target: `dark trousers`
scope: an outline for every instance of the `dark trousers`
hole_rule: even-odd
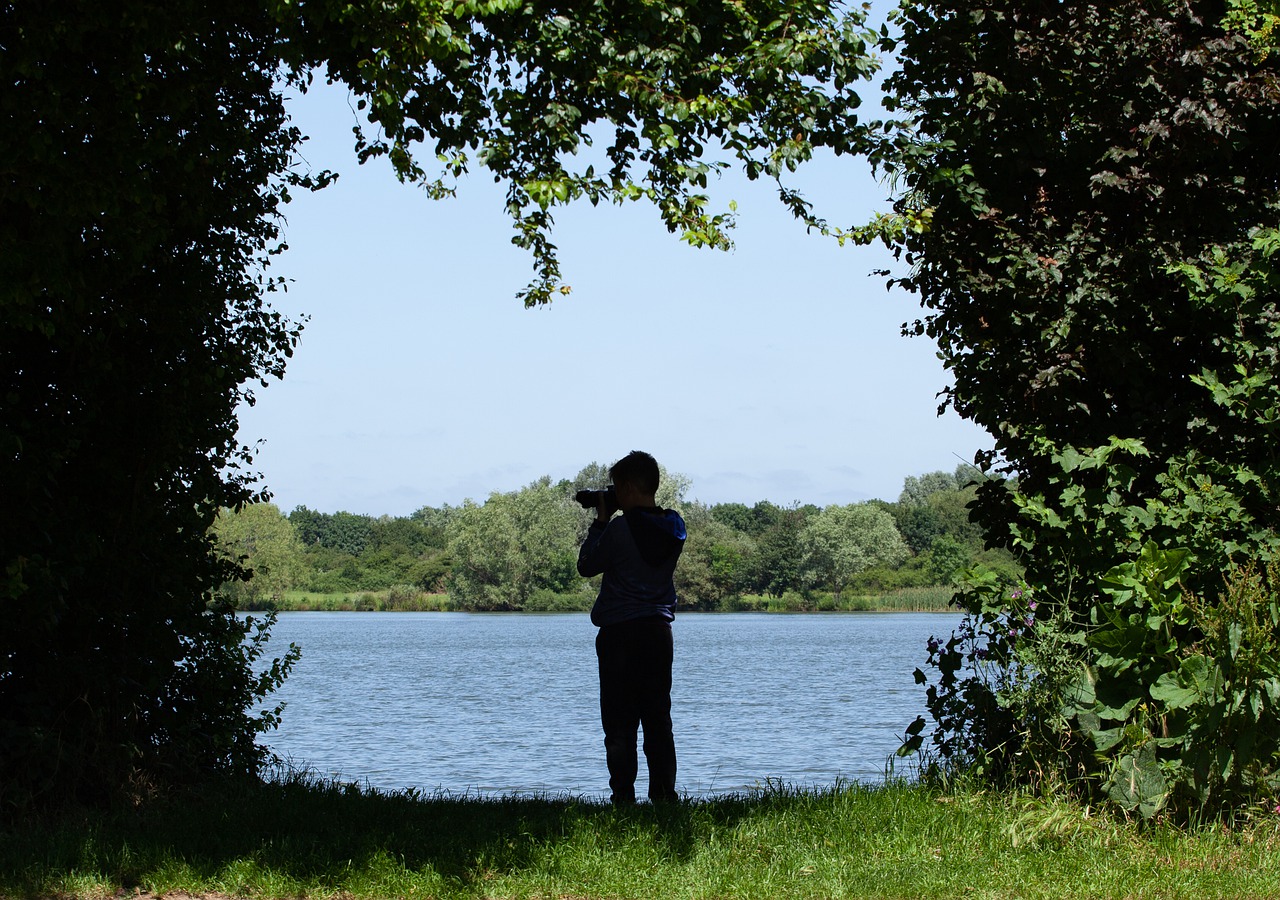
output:
[[[672,625],[659,617],[605,626],[598,631],[596,643],[599,670],[601,715],[612,798],[615,805],[634,802],[637,771],[637,727],[643,727],[643,748],[649,771],[649,798],[654,801],[676,799],[676,756],[670,715],[673,653]]]

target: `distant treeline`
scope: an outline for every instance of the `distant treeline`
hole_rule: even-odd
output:
[[[517,491],[493,494],[482,505],[469,500],[460,506],[424,507],[406,517],[317,512],[301,505],[286,516],[268,502],[221,513],[214,529],[221,552],[244,559],[253,574],[249,580],[224,585],[223,592],[242,609],[273,608],[301,591],[328,596],[377,592],[380,608],[442,608],[466,610],[561,610],[589,608],[597,584],[576,574],[577,551],[593,515],[571,499],[578,488],[604,486],[606,467],[593,463],[571,480],[540,479]],[[690,533],[676,576],[683,607],[693,609],[783,608],[788,609],[859,608],[858,598],[952,584],[958,572],[978,562],[997,569],[1016,569],[1011,555],[984,549],[982,531],[970,522],[966,506],[975,494],[969,467],[908,477],[896,503],[876,500],[847,505],[706,503],[683,499],[690,480],[665,471],[658,503],[681,510]]]

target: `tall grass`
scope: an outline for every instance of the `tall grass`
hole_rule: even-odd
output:
[[[865,608],[880,611],[919,612],[952,612],[956,609],[950,604],[956,589],[947,585],[922,587],[904,588],[890,593],[853,598],[855,603],[865,603]]]
[[[936,586],[908,588],[875,595],[855,595],[847,591],[837,599],[830,592],[786,593],[780,597],[748,594],[729,597],[719,602],[714,611],[788,612],[859,611],[928,612],[949,611],[953,588]],[[427,593],[405,586],[379,591],[326,592],[290,591],[270,603],[247,608],[251,610],[266,608],[284,611],[455,611],[460,609],[446,593]],[[594,596],[583,592],[560,594],[549,591],[537,591],[528,602],[525,610],[536,612],[584,612],[590,610]]]
[[[448,611],[457,609],[447,594],[393,588],[389,590],[338,592],[290,591],[271,603],[270,607],[278,611]]]
[[[95,898],[134,892],[220,894],[266,898],[352,897],[907,898],[1280,897],[1280,823],[1261,814],[1241,830],[1180,831],[1163,826],[1139,826],[1064,803],[969,791],[942,794],[913,784],[841,785],[821,792],[799,792],[775,786],[750,794],[622,810],[570,797],[476,798],[386,793],[294,777],[272,784],[150,800],[142,808],[15,825],[0,831],[0,896]]]
[[[955,589],[945,586],[906,588],[879,594],[854,594],[846,591],[838,597],[829,592],[811,592],[807,594],[786,591],[782,596],[746,595],[729,598],[720,604],[721,610],[778,612],[845,611],[905,612],[937,612],[953,610],[950,601]]]

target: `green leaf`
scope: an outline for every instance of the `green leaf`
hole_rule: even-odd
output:
[[[1094,742],[1096,750],[1100,752],[1106,752],[1118,744],[1123,740],[1125,733],[1124,727],[1117,727],[1109,729],[1092,731],[1090,735]]]
[[[1143,698],[1136,695],[1119,706],[1113,707],[1100,702],[1094,707],[1093,712],[1101,719],[1126,722]]]
[[[1163,704],[1169,709],[1182,709],[1192,706],[1201,700],[1201,691],[1196,686],[1183,684],[1176,673],[1170,673],[1166,672],[1159,677],[1149,690],[1151,698]]]
[[[1087,668],[1082,670],[1078,677],[1069,682],[1063,693],[1063,706],[1068,715],[1076,711],[1087,710],[1095,704],[1097,699],[1093,679]]]
[[[1119,759],[1112,771],[1108,789],[1108,797],[1128,812],[1137,811],[1144,819],[1149,819],[1162,809],[1168,800],[1169,786],[1160,767],[1153,744],[1148,743]]]

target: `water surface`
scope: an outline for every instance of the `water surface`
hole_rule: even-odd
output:
[[[386,788],[480,794],[549,793],[600,797],[608,794],[599,719],[593,628],[586,614],[340,613],[282,613],[272,635],[275,648],[292,641],[303,647],[303,657],[278,695],[288,703],[281,728],[263,739],[282,759],[325,775]],[[959,618],[950,614],[900,613],[761,614],[682,614],[676,619],[673,712],[681,793],[697,796],[748,791],[774,781],[798,787],[826,787],[840,780],[879,781],[906,725],[923,711],[923,689],[912,679],[928,636],[949,634]],[[646,790],[643,759],[638,794]]]

